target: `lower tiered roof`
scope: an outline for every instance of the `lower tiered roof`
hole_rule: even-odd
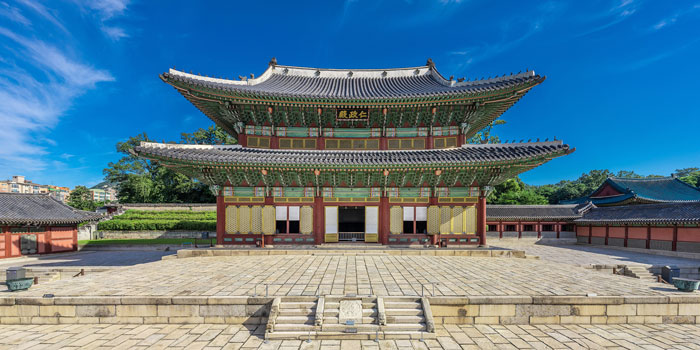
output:
[[[479,186],[495,185],[510,177],[540,165],[556,157],[572,153],[573,149],[559,141],[545,142],[502,144],[465,145],[452,149],[345,151],[256,149],[232,145],[195,145],[167,144],[143,142],[132,150],[136,155],[160,162],[176,170],[210,183],[221,184],[232,177],[225,174],[216,178],[211,175],[239,172],[248,184],[253,186],[258,182],[250,179],[262,172],[312,174],[316,171],[328,172],[367,172],[381,177],[382,170],[388,170],[392,175],[403,174],[401,178],[384,179],[384,183],[406,183],[405,173],[416,174],[415,179],[407,180],[415,186],[427,183],[431,186],[437,186],[443,183],[448,186],[458,182],[463,185],[470,185],[476,182]],[[318,185],[326,182],[338,183],[333,179],[315,179],[297,181],[297,186],[305,186],[308,181]],[[364,181],[365,185],[377,182],[376,178]]]

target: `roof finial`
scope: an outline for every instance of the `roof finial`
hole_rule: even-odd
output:
[[[435,65],[432,59],[433,58],[428,58],[427,62],[426,63],[427,66],[431,68],[435,68]]]
[[[272,58],[269,62],[269,66],[276,66],[277,64],[277,62],[276,57],[272,57]]]

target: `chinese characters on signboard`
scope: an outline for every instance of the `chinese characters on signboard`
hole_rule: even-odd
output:
[[[336,119],[339,121],[348,121],[365,120],[369,120],[369,113],[367,108],[337,108],[336,111]]]

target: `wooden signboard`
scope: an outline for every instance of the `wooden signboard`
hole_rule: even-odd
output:
[[[336,119],[339,121],[354,121],[369,120],[369,112],[367,108],[337,108],[336,111]]]

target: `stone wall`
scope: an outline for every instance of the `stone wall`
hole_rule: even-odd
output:
[[[210,238],[216,238],[216,232],[202,231],[99,231],[98,236],[102,239],[139,239],[180,238],[202,238],[202,234],[206,234]]]

